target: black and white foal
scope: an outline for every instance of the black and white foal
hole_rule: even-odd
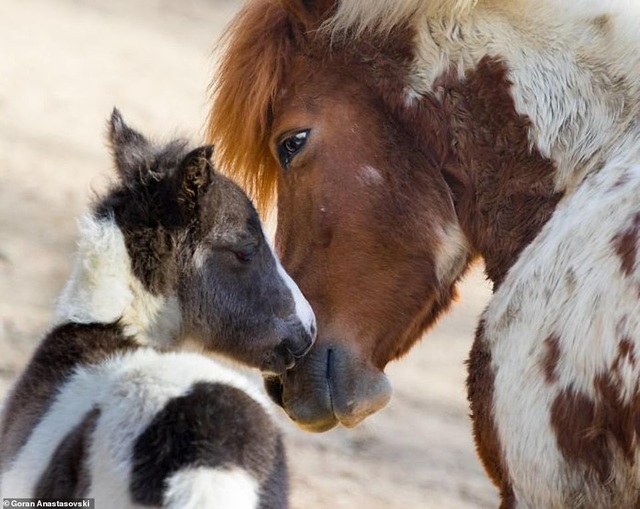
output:
[[[281,437],[269,414],[269,404],[262,392],[237,372],[205,356],[177,350],[186,341],[269,373],[282,373],[310,348],[315,336],[315,317],[305,298],[278,262],[263,234],[260,220],[246,195],[232,182],[212,170],[210,146],[188,151],[183,140],[157,146],[126,125],[115,109],[110,122],[110,137],[119,181],[80,222],[80,238],[74,267],[57,305],[54,327],[44,339],[4,405],[0,434],[0,497],[94,497],[98,508],[160,507],[176,508],[281,508],[287,505],[286,465]]]

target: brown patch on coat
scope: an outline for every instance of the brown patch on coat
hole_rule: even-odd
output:
[[[34,428],[48,410],[60,386],[70,377],[77,366],[98,363],[115,354],[134,350],[139,346],[130,338],[126,336],[119,324],[83,324],[69,323],[56,328],[47,335],[35,352],[30,362],[18,381],[6,405],[1,429],[0,456],[3,465],[14,457],[27,441]]]
[[[91,486],[91,480],[88,463],[87,464],[91,438],[95,429],[100,413],[99,407],[88,412],[80,423],[66,435],[55,451],[47,467],[40,478],[35,489],[34,498],[62,499],[82,498],[88,493]]]
[[[565,283],[569,294],[572,295],[576,292],[577,288],[577,277],[575,271],[570,267],[565,274]]]
[[[592,19],[591,24],[598,34],[604,35],[608,34],[611,30],[612,26],[611,19],[610,15],[606,14],[602,14],[597,16]]]
[[[634,272],[638,254],[638,239],[640,235],[640,212],[635,214],[632,220],[632,224],[625,229],[616,234],[612,239],[612,243],[616,253],[620,260],[622,273],[629,278]]]
[[[595,473],[600,483],[606,483],[610,476],[613,458],[613,453],[609,446],[605,429],[598,425],[601,417],[593,400],[572,388],[568,388],[561,391],[555,398],[551,407],[551,425],[555,433],[558,447],[563,456],[569,463],[582,465]]]
[[[506,65],[498,58],[484,57],[476,68],[468,72],[463,82],[447,73],[440,78],[443,110],[445,110],[451,149],[443,170],[452,190],[460,224],[475,249],[484,257],[487,275],[494,281],[494,288],[498,286],[523,249],[532,242],[549,219],[563,194],[555,190],[555,165],[535,148],[530,147],[529,134],[531,123],[529,118],[517,112],[511,91],[512,86]]]
[[[625,170],[617,179],[614,183],[611,188],[614,191],[624,187],[630,182],[631,178],[629,171]]]
[[[476,331],[475,339],[467,362],[468,374],[467,379],[468,399],[470,404],[473,432],[477,452],[492,482],[499,488],[502,501],[500,507],[507,509],[515,506],[515,500],[501,446],[494,418],[494,397],[495,375],[492,366],[491,350],[486,346],[484,321],[481,321]]]
[[[636,363],[635,346],[631,340],[627,338],[625,338],[619,341],[618,348],[618,353],[614,361],[612,368],[614,371],[618,371],[622,363],[627,362],[631,367],[635,367]]]
[[[618,352],[609,369],[597,375],[593,382],[594,395],[592,397],[570,387],[560,392],[553,402],[551,409],[551,424],[557,439],[558,447],[567,462],[580,466],[595,475],[600,483],[606,483],[613,474],[613,463],[616,450],[621,452],[625,460],[633,467],[635,460],[636,446],[640,432],[640,389],[638,381],[632,388],[623,387],[625,382],[621,372],[625,363],[633,367],[636,363],[635,346],[629,338],[623,338],[618,345]]]
[[[545,377],[545,381],[549,384],[552,384],[558,381],[558,374],[557,370],[560,354],[561,354],[559,336],[556,334],[552,334],[543,341],[545,352],[542,361],[542,369]]]

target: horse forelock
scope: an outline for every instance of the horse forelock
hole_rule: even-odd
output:
[[[389,51],[407,52],[396,45],[398,41],[407,39],[406,14],[412,11],[411,3],[417,5],[421,2],[402,0],[397,7],[393,2],[372,1],[372,10],[378,13],[377,21],[382,20],[387,12],[391,13],[389,22],[367,33],[370,37],[364,37],[357,24],[358,17],[357,6],[350,0],[341,1],[336,10],[328,9],[332,14],[326,20],[302,21],[297,2],[290,0],[254,0],[245,5],[228,26],[219,44],[220,58],[211,86],[212,103],[207,126],[207,139],[216,145],[216,156],[219,168],[243,187],[255,201],[260,212],[267,213],[276,195],[279,166],[269,149],[274,104],[278,96],[284,89],[286,79],[297,56],[312,54],[316,56],[328,54],[328,49],[349,47],[357,38],[359,42],[368,41],[372,46],[397,49]],[[347,29],[340,37],[336,37],[338,26]],[[397,28],[400,36],[391,36],[391,30]],[[354,20],[348,27],[347,18]]]
[[[220,45],[222,55],[211,88],[213,102],[208,121],[208,137],[216,146],[216,154],[221,170],[240,183],[254,199],[261,212],[266,212],[275,195],[278,171],[278,165],[269,150],[270,120],[273,103],[282,85],[287,66],[294,56],[292,33],[294,29],[293,13],[289,12],[279,0],[256,0],[246,5],[237,15],[227,28]]]

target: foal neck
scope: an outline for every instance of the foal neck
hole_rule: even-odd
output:
[[[99,219],[87,213],[79,222],[80,234],[77,249],[70,276],[58,300],[54,314],[54,326],[65,322],[106,324],[118,321],[124,326],[125,332],[141,344],[162,348],[168,347],[179,334],[181,327],[181,311],[177,296],[152,295],[133,274],[123,234],[113,218]]]

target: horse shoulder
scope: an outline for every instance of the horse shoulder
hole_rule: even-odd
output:
[[[489,359],[489,381],[493,383],[490,403],[501,459],[518,500],[537,506],[574,505],[581,497],[597,506],[627,506],[636,501],[637,494],[627,486],[637,484],[640,474],[635,458],[639,455],[637,419],[640,415],[640,366],[636,361],[640,346],[640,269],[637,258],[640,235],[640,164],[619,159],[603,166],[600,171],[587,177],[579,187],[560,202],[552,217],[535,240],[524,250],[495,294],[483,316],[483,328],[475,349],[486,352]]]

